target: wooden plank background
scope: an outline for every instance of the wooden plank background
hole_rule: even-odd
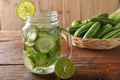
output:
[[[89,18],[91,16],[95,15],[99,13],[108,12],[106,13],[111,13],[119,8],[118,7],[119,0],[31,0],[35,5],[36,6],[36,10],[41,10],[39,11],[48,10],[54,10],[58,11],[59,17],[58,16],[60,23],[60,25],[64,27],[68,27],[73,20],[78,19],[83,20]],[[21,0],[0,0],[0,30],[4,30],[4,31],[8,30],[15,31],[13,30],[17,31],[15,30],[21,30],[22,26],[24,25],[24,21],[23,21],[19,19],[18,18],[15,13],[15,8],[16,4]]]

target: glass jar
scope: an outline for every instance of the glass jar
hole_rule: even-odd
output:
[[[54,68],[55,64],[57,61],[61,56],[61,49],[60,38],[62,29],[59,26],[57,17],[58,15],[56,11],[50,11],[52,12],[48,12],[36,13],[34,17],[27,16],[25,23],[25,25],[22,29],[22,33],[23,47],[23,53],[24,63],[27,69],[28,69],[32,72],[38,74],[47,74],[52,73],[54,72]],[[71,51],[70,37],[69,39],[68,37],[69,44],[68,46],[70,49],[68,49],[70,55]]]

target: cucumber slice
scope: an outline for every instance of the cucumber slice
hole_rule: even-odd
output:
[[[42,53],[47,53],[55,46],[55,42],[53,38],[51,37],[42,37],[44,38],[40,38],[36,41],[35,46],[36,50],[37,50]]]
[[[49,74],[54,72],[54,65],[50,65],[52,66],[45,67],[35,66],[34,71],[34,73],[41,74]]]
[[[34,69],[34,62],[27,56],[25,50],[23,54],[24,58],[24,64],[27,68],[28,69],[31,71]]]
[[[48,63],[48,60],[46,55],[44,54],[39,54],[39,56],[34,57],[35,62],[37,66],[43,66]]]
[[[27,46],[34,46],[35,43],[34,42],[30,42],[26,41],[25,44]]]
[[[31,71],[34,69],[34,65],[33,61],[29,58],[24,58],[24,63],[27,68]]]
[[[25,49],[26,51],[24,53],[25,56],[31,58],[34,62],[34,57],[38,56],[40,53],[39,53],[32,47],[30,47],[26,46]]]
[[[26,37],[27,41],[31,42],[35,41],[35,40],[37,37],[37,26],[33,25],[32,25],[28,27],[25,32],[24,35],[26,35]]]
[[[24,58],[25,57],[30,58],[32,54],[27,51],[23,51]]]

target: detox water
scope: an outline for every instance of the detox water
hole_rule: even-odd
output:
[[[27,69],[28,69],[32,72],[38,74],[47,74],[52,73],[54,72],[54,68],[55,64],[60,57],[60,34],[61,30],[59,26],[58,27],[58,22],[56,18],[58,18],[55,16],[57,16],[56,12],[52,12],[50,13],[45,13],[40,15],[36,15],[36,16],[32,18],[28,17],[26,20],[26,23],[22,30],[23,49],[23,53],[24,63]]]

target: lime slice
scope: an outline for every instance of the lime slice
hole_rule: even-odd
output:
[[[35,47],[39,52],[43,53],[47,53],[55,46],[55,42],[52,37],[43,37],[41,38],[40,38],[36,41],[35,46]]]
[[[34,15],[35,11],[35,7],[33,3],[27,0],[24,0],[20,2],[16,5],[16,13],[19,18],[25,20],[27,15],[32,16]]]
[[[63,79],[67,79],[71,77],[73,76],[71,75],[73,75],[75,71],[75,67],[71,60],[70,60],[67,58],[62,58],[59,60],[58,61],[55,66],[55,72],[58,77]]]

